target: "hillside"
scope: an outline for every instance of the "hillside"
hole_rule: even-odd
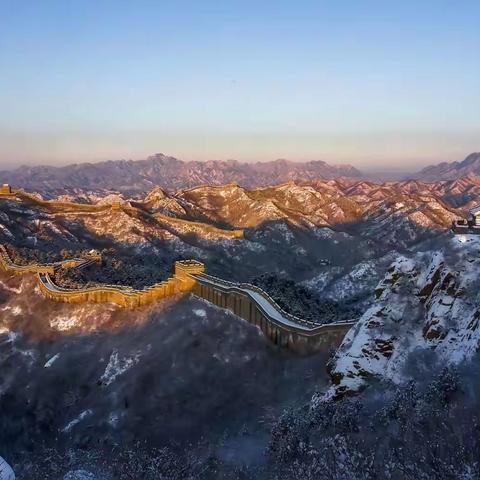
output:
[[[3,200],[0,205],[0,240],[23,250],[26,257],[33,251],[49,260],[63,250],[73,256],[80,251],[93,248],[103,250],[109,282],[133,282],[132,271],[140,272],[133,286],[166,276],[174,261],[181,258],[196,258],[208,264],[211,273],[244,281],[267,272],[285,273],[298,281],[313,281],[326,263],[343,273],[360,261],[381,258],[391,250],[406,249],[446,229],[462,213],[447,203],[453,185],[440,184],[435,187],[408,182],[377,185],[363,182],[352,184],[336,181],[293,182],[271,187],[248,189],[235,184],[197,187],[170,194],[157,187],[144,197],[133,200],[122,196],[88,196],[81,199],[86,203],[70,206],[63,196],[61,201],[46,201],[24,194],[17,200]],[[84,271],[85,281],[100,281],[90,267]],[[460,192],[470,192],[478,188],[477,184],[465,184]],[[466,196],[462,202],[456,185],[456,203],[469,202]]]
[[[347,336],[331,362],[330,371],[334,384],[330,393],[335,396],[350,395],[359,391],[370,383],[372,379],[389,380],[400,385],[409,379],[416,357],[427,368],[424,362],[457,365],[472,358],[477,352],[480,339],[479,319],[478,278],[480,243],[476,236],[454,237],[437,249],[410,257],[400,256],[390,266],[384,278],[375,289],[376,301],[363,315],[356,326]]]

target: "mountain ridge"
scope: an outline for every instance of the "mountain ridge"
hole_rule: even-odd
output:
[[[276,160],[264,162],[243,162],[232,159],[227,160],[185,161],[160,153],[152,155],[142,160],[110,160],[99,162],[74,163],[63,166],[40,165],[36,166],[23,165],[15,169],[0,171],[0,183],[8,183],[15,187],[38,192],[50,198],[66,193],[71,194],[79,190],[87,190],[104,193],[110,190],[131,195],[140,195],[148,192],[157,185],[170,192],[205,185],[222,185],[233,182],[247,188],[266,187],[293,181],[339,180],[383,183],[413,180],[432,183],[454,180],[470,176],[480,176],[480,152],[473,152],[461,161],[445,162],[427,166],[417,172],[407,175],[402,178],[376,173],[366,173],[349,164],[330,164],[322,160],[313,160],[298,162],[281,158]]]
[[[3,183],[8,183],[14,186],[36,191],[57,193],[62,190],[79,188],[92,190],[111,189],[130,194],[147,192],[157,185],[169,191],[192,187],[204,184],[219,185],[235,181],[246,187],[255,187],[281,183],[291,180],[306,180],[340,178],[361,178],[363,174],[352,165],[331,165],[323,161],[317,160],[305,162],[295,162],[283,159],[266,162],[249,163],[230,160],[191,161],[187,162],[159,153],[142,160],[112,160],[96,163],[77,163],[61,167],[49,166],[22,166],[14,170],[0,172],[0,178]]]
[[[424,168],[409,178],[413,178],[428,181],[452,180],[473,174],[478,176],[480,173],[480,152],[473,152],[467,156],[464,160],[451,162],[442,162],[438,164],[430,165]]]

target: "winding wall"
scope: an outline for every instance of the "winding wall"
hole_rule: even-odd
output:
[[[204,264],[193,260],[188,260],[176,262],[174,276],[166,280],[141,290],[126,286],[106,285],[76,289],[64,288],[55,284],[52,276],[58,268],[80,268],[94,261],[98,261],[98,257],[85,259],[74,259],[48,264],[17,265],[10,258],[4,246],[0,244],[0,266],[2,270],[12,274],[18,274],[31,273],[36,275],[37,282],[40,290],[45,297],[52,300],[73,303],[87,302],[104,303],[114,303],[120,306],[130,308],[146,305],[181,292],[191,291],[194,281],[190,275],[194,273],[198,274],[204,272]]]
[[[4,246],[0,244],[0,268],[11,274],[21,274],[28,273],[35,274],[40,291],[47,299],[71,303],[89,302],[102,303],[113,303],[126,308],[133,308],[146,305],[181,292],[190,292],[218,306],[227,309],[236,315],[255,325],[274,343],[298,351],[305,352],[331,348],[339,345],[347,332],[355,322],[351,321],[320,325],[300,318],[283,311],[269,295],[261,289],[253,285],[230,282],[204,273],[204,264],[193,260],[179,261],[175,263],[174,276],[162,282],[141,290],[125,286],[107,285],[76,289],[64,288],[55,284],[52,276],[57,268],[80,268],[94,261],[99,261],[98,257],[83,259],[74,259],[48,264],[17,265],[10,258]]]
[[[234,283],[204,274],[204,264],[194,260],[176,261],[173,277],[141,290],[125,286],[105,285],[76,289],[64,288],[56,285],[52,277],[58,268],[82,268],[101,259],[98,255],[83,259],[76,258],[49,264],[17,265],[11,260],[4,246],[0,244],[0,268],[12,274],[32,273],[36,275],[39,288],[45,297],[53,300],[72,303],[87,302],[103,303],[110,302],[126,308],[133,308],[149,304],[180,292],[191,292],[222,308],[227,309],[236,315],[259,327],[264,334],[276,344],[296,350],[304,351],[324,349],[338,346],[347,332],[355,322],[351,321],[320,325],[294,316],[282,310],[270,296],[254,285]],[[11,190],[7,185],[0,189],[0,197],[31,201],[41,205],[66,210],[71,209],[91,212],[118,208],[135,211],[139,210],[129,204],[121,205],[92,205],[55,201],[45,201],[25,192]],[[172,223],[200,224],[175,218]],[[242,236],[240,231],[232,231],[232,237]]]
[[[121,203],[115,203],[102,205],[96,204],[86,204],[55,200],[44,200],[30,193],[20,190],[14,190],[9,187],[0,187],[0,198],[18,200],[33,203],[40,206],[65,212],[71,211],[89,213],[102,212],[110,210],[122,210],[129,213],[138,215],[141,212],[145,213],[145,211],[133,205],[129,202]],[[175,229],[184,228],[192,232],[200,230],[222,237],[229,238],[242,238],[244,234],[243,229],[222,229],[209,224],[168,216],[161,213],[155,213],[151,216],[161,223],[166,224]],[[135,205],[141,205],[140,202]]]
[[[321,325],[307,320],[301,319],[282,310],[270,296],[260,288],[250,284],[238,284],[201,273],[192,276],[197,280],[191,292],[218,306],[226,309],[238,316],[255,325],[274,343],[296,351],[305,352],[323,350],[339,346],[349,329],[354,325],[356,321],[347,321]]]

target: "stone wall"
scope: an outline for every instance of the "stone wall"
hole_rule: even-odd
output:
[[[178,293],[187,292],[192,289],[194,282],[188,273],[202,273],[205,267],[202,263],[190,260],[176,262],[174,276],[166,280],[148,287],[140,290],[125,286],[106,285],[81,289],[67,289],[57,286],[53,281],[49,273],[38,273],[37,277],[40,290],[45,297],[57,301],[72,303],[86,302],[103,303],[114,303],[120,306],[128,308],[134,308],[150,304],[162,299],[172,296]]]
[[[208,281],[206,275],[202,275],[205,268],[202,263],[191,260],[176,262],[174,276],[164,281],[147,288],[139,290],[124,286],[109,285],[80,289],[66,289],[56,285],[51,277],[56,268],[78,268],[93,260],[75,259],[67,260],[53,264],[19,266],[11,261],[4,247],[0,244],[0,268],[12,274],[32,273],[36,274],[40,290],[45,297],[53,300],[73,303],[82,302],[93,302],[98,303],[111,302],[123,307],[132,308],[149,304],[177,293],[190,291],[216,305],[229,310],[236,315],[257,326],[274,343],[295,350],[305,352],[330,348],[338,346],[354,322],[345,322],[333,324],[319,325],[294,317],[282,311],[274,301],[258,287],[250,286],[247,290],[235,284],[218,279],[213,283]],[[11,191],[7,185],[0,189],[0,196],[33,202],[41,205],[65,210],[72,209],[92,212],[116,208],[137,211],[131,204],[97,205],[80,204],[53,200],[45,201],[23,191]],[[270,314],[272,308],[283,315],[287,321],[280,322]],[[168,218],[173,223],[196,224],[185,220]],[[244,233],[240,230],[229,232],[232,237],[239,237]],[[261,307],[263,302],[257,301],[259,294],[268,304],[268,308]]]
[[[77,289],[70,289],[57,286],[51,276],[59,268],[78,268],[87,263],[100,260],[97,254],[88,259],[72,259],[50,264],[16,265],[10,258],[4,246],[0,244],[0,269],[12,274],[32,273],[36,275],[39,288],[43,295],[48,299],[70,303],[90,302],[99,303],[112,303],[127,308],[134,308],[150,304],[167,297],[183,292],[191,292],[215,305],[228,310],[256,326],[275,344],[300,352],[326,350],[339,345],[354,322],[320,325],[299,319],[282,311],[278,306],[267,294],[257,287],[237,284],[205,275],[203,263],[192,260],[179,261],[175,263],[175,268],[173,277],[149,287],[140,290],[125,286],[107,285]],[[272,315],[272,308],[280,315],[280,321]]]
[[[52,300],[73,303],[91,302],[96,303],[113,303],[126,308],[133,308],[147,305],[156,301],[188,290],[185,285],[180,279],[173,277],[142,290],[138,290],[123,286],[103,286],[80,289],[64,289],[55,285],[48,274],[37,274],[39,289],[45,297]]]
[[[18,275],[16,274],[34,273],[32,274],[41,273],[47,273],[54,274],[55,264],[45,264],[17,265],[11,260],[7,251],[3,245],[0,245],[0,268],[8,273]]]
[[[355,322],[345,322],[333,324],[318,325],[309,329],[303,328],[300,325],[296,326],[292,323],[281,323],[276,320],[256,301],[254,296],[250,295],[240,288],[232,284],[219,285],[200,280],[193,286],[192,293],[220,307],[228,310],[247,321],[257,326],[273,343],[301,353],[307,353],[322,350],[326,351],[339,346],[348,331]],[[278,310],[278,306],[274,305],[265,293],[266,298],[272,307]]]
[[[39,289],[45,297],[52,300],[73,303],[85,302],[106,303],[114,303],[122,307],[131,308],[146,305],[181,292],[191,291],[195,282],[191,275],[202,273],[205,267],[202,263],[190,260],[176,262],[174,276],[166,280],[141,290],[134,289],[126,286],[105,285],[80,289],[68,289],[56,285],[51,276],[57,268],[78,268],[93,259],[72,259],[52,264],[34,264],[23,266],[15,264],[10,258],[4,246],[0,244],[0,269],[12,274],[20,274],[31,273],[36,274]],[[98,261],[97,256],[93,260]]]
[[[55,200],[44,200],[30,193],[19,190],[13,190],[8,186],[0,187],[0,198],[16,199],[22,201],[33,203],[43,207],[67,212],[72,211],[90,213],[100,212],[110,210],[122,210],[134,214],[138,214],[141,210],[128,202],[107,204],[103,205],[93,204],[86,204]],[[217,236],[221,236],[232,239],[243,237],[244,233],[243,229],[222,229],[209,224],[168,216],[160,213],[156,213],[152,216],[158,221],[179,229],[186,229],[189,231],[194,232],[199,229],[208,233],[209,232]]]
[[[7,196],[12,194],[12,192],[11,187],[7,184],[2,184],[4,185],[0,185],[0,195],[7,195]]]

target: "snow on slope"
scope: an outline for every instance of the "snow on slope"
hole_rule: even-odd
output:
[[[329,365],[333,385],[326,396],[338,398],[355,393],[366,387],[371,379],[385,379],[398,383],[408,380],[409,374],[405,367],[408,357],[414,352],[428,351],[437,353],[437,360],[443,364],[457,364],[472,357],[478,349],[480,338],[479,322],[480,318],[479,276],[480,268],[480,238],[472,236],[450,238],[442,250],[425,253],[419,253],[410,258],[400,255],[388,270],[384,279],[379,283],[375,292],[377,299],[363,315],[356,326],[348,333]]]

